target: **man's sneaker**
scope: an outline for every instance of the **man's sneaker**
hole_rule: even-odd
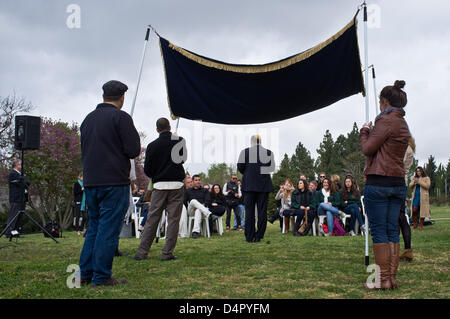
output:
[[[365,231],[365,225],[361,225],[360,230],[361,230],[361,234],[365,234],[366,229]]]
[[[197,239],[199,237],[199,233],[195,232],[192,233],[192,238]]]
[[[331,236],[327,233],[323,232],[324,236],[326,237]]]
[[[111,277],[110,279],[103,283],[99,284],[94,284],[92,283],[91,287],[106,286],[113,286],[121,284],[125,284],[129,282],[124,278],[117,278]]]
[[[227,232],[230,231],[230,226],[227,226],[226,229]]]
[[[323,229],[321,225],[319,227],[319,234],[323,236],[325,236],[325,231],[324,233]]]
[[[352,230],[349,232],[350,236],[356,236],[355,232]]]
[[[15,237],[19,237],[19,232],[16,230],[12,230],[11,232],[11,236]]]

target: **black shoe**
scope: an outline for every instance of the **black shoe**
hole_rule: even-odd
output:
[[[133,256],[131,258],[137,261],[141,261],[145,259],[146,259],[146,257],[144,258],[137,255]]]
[[[113,286],[121,284],[125,284],[129,282],[124,278],[117,278],[111,277],[109,280],[103,283],[99,284],[94,284],[90,285],[93,287],[102,286]]]
[[[192,233],[192,238],[197,239],[199,237],[199,233],[195,232]]]
[[[174,260],[178,259],[178,256],[174,255],[170,256],[172,257],[164,258],[160,259],[163,261],[167,261]]]
[[[124,256],[128,256],[128,253],[123,253],[117,250],[115,253],[116,258],[117,257]]]
[[[90,278],[85,278],[87,279],[81,278],[80,281],[80,285],[83,286],[91,284],[92,279]]]

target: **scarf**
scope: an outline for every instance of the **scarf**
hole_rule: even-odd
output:
[[[328,202],[328,198],[330,195],[330,191],[327,192],[323,187],[322,190],[321,189],[323,196],[324,194],[324,201],[325,203]]]
[[[81,206],[80,210],[83,211],[87,210],[85,208],[85,193],[83,190],[82,203],[81,201]],[[81,188],[83,188],[83,182],[80,180],[78,180],[79,185],[80,183]]]
[[[401,111],[403,116],[405,115],[405,112],[403,108],[397,107],[391,107],[393,106],[389,107],[380,112],[380,114],[376,117],[374,122],[376,122],[382,115],[390,113],[390,112],[398,110]]]

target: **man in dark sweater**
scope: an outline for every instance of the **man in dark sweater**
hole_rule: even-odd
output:
[[[183,207],[184,193],[184,185],[183,181],[185,176],[183,165],[187,158],[187,153],[184,139],[175,135],[170,132],[171,128],[168,119],[164,118],[159,118],[156,124],[159,137],[147,146],[144,168],[144,172],[153,181],[153,188],[147,220],[144,226],[141,241],[136,254],[132,259],[139,260],[146,259],[156,234],[160,219],[164,210],[167,212],[167,222],[168,224],[164,247],[162,249],[162,261],[173,260],[179,258],[173,254],[177,241],[179,229],[179,223]]]
[[[192,238],[196,239],[199,235],[201,230],[201,226],[202,218],[208,219],[211,213],[207,207],[210,200],[210,195],[209,191],[201,186],[201,180],[199,175],[195,175],[192,177],[193,183],[193,188],[186,190],[186,200],[188,204],[187,211],[187,216],[194,216],[194,226],[192,232]]]
[[[92,286],[107,285],[114,285],[128,282],[124,279],[117,279],[111,276],[111,272],[114,254],[118,244],[119,236],[123,221],[129,205],[130,191],[130,160],[138,156],[141,149],[139,135],[129,114],[121,110],[124,102],[124,94],[128,88],[125,84],[118,81],[109,81],[103,85],[103,93],[104,102],[98,105],[96,109],[87,115],[80,127],[81,135],[81,145],[84,186],[89,217],[89,227],[79,261],[81,276],[81,284],[92,283]]]

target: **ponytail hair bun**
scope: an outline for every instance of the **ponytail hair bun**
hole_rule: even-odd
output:
[[[394,88],[395,87],[399,89],[403,89],[406,83],[404,82],[406,81],[400,80],[396,80],[394,84]]]
[[[405,81],[401,80],[396,80],[393,86],[388,86],[384,87],[382,91],[380,93],[380,98],[383,98],[387,100],[391,106],[396,107],[405,107],[407,103],[407,97],[406,92],[401,89],[403,89],[405,85]]]

